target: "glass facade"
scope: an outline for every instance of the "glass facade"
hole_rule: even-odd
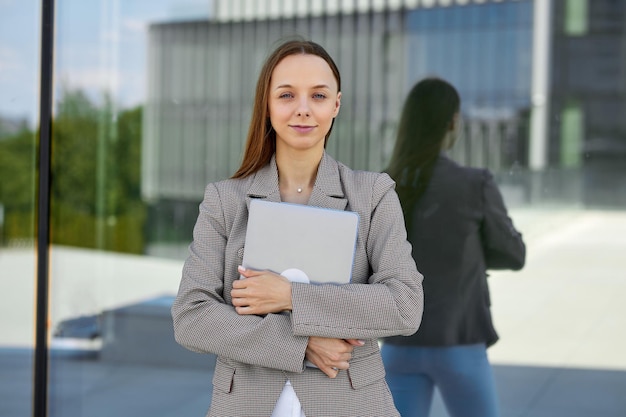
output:
[[[626,2],[569,0],[555,3],[555,14],[552,77],[553,126],[551,130],[549,157],[553,166],[559,166],[560,161],[567,161],[567,167],[572,167],[571,161],[575,161],[577,169],[564,170],[580,176],[580,191],[584,204],[589,207],[623,207],[626,203],[626,120],[623,116],[626,112],[626,78],[624,68],[624,21],[626,17]],[[575,158],[571,152],[575,152],[579,155]]]
[[[297,34],[322,43],[336,60],[342,74],[342,108],[327,151],[355,169],[383,170],[393,147],[396,122],[406,93],[422,76],[439,75],[457,86],[461,95],[464,133],[450,155],[461,163],[493,170],[515,222],[526,238],[529,254],[528,266],[517,274],[494,271],[491,277],[494,317],[502,340],[490,350],[503,403],[503,416],[517,415],[550,401],[542,413],[575,416],[576,396],[562,387],[605,380],[602,405],[579,405],[587,415],[622,415],[626,410],[621,394],[626,388],[625,340],[621,337],[626,315],[619,296],[626,290],[624,255],[626,227],[626,3],[607,0],[328,1],[100,0],[92,3],[79,0],[0,0],[0,416],[204,416],[210,402],[213,356],[188,352],[174,342],[169,311],[206,183],[229,177],[238,167],[245,138],[256,77],[263,58],[278,40]],[[545,42],[550,51],[545,168],[534,169],[529,162],[533,105],[535,11],[548,6],[552,15]],[[41,67],[53,65],[50,173],[38,170],[44,153],[41,106],[45,100]],[[42,54],[41,36],[51,36],[42,20],[43,5],[54,5],[53,55]],[[520,392],[511,374],[535,380],[549,374],[545,392],[534,391],[532,382]],[[41,263],[42,223],[50,228],[47,266]],[[37,328],[46,331],[45,362],[36,356]],[[40,194],[40,176],[50,177],[48,193]],[[49,203],[50,217],[41,219],[41,204]],[[433,417],[447,415],[436,401]]]
[[[457,5],[408,11],[406,18],[406,29],[407,85],[412,85],[425,76],[438,76],[450,81],[457,87],[462,98],[467,141],[463,141],[452,151],[456,159],[469,165],[486,166],[497,172],[507,171],[513,166],[527,167],[528,116],[531,104],[530,94],[532,71],[531,53],[532,47],[532,2],[526,1]]]
[[[0,5],[0,109],[0,372],[2,381],[0,388],[0,416],[25,416],[33,413],[32,400],[34,392],[35,304],[37,257],[36,243],[37,223],[36,219],[37,205],[38,138],[35,123],[38,115],[40,14],[40,5],[35,0],[21,2],[5,2]]]

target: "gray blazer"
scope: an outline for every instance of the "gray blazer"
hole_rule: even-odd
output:
[[[422,275],[418,272],[408,243],[400,204],[391,179],[387,174],[351,170],[324,153],[310,200],[309,205],[357,212],[360,217],[352,283],[340,286],[292,283],[292,314],[238,315],[232,305],[230,293],[233,281],[240,278],[236,267],[242,263],[249,203],[252,198],[280,201],[276,163],[274,159],[256,174],[244,179],[231,179],[209,184],[206,188],[188,257],[184,265],[179,291],[172,308],[175,336],[178,343],[193,351],[215,353],[218,357],[213,379],[213,396],[208,416],[256,416],[269,417],[287,379],[291,382],[307,417],[329,416],[398,416],[384,378],[385,374],[376,339],[387,336],[413,334],[420,325],[423,306]],[[340,372],[336,379],[331,379],[318,369],[305,367],[304,358],[309,336],[364,339],[366,343],[361,347],[355,347],[349,370]]]

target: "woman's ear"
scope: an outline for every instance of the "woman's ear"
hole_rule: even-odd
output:
[[[339,112],[339,110],[341,106],[341,92],[338,92],[335,104],[335,108],[333,114],[333,118],[337,116]]]

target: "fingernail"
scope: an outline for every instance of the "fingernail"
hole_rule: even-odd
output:
[[[238,267],[238,271],[241,272],[245,272],[246,270],[243,266],[239,265]]]

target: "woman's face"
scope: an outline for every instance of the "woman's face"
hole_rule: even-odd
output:
[[[302,54],[288,56],[279,62],[273,71],[269,88],[268,109],[271,123],[276,133],[276,149],[306,150],[311,149],[323,149],[325,137],[331,126],[334,118],[339,112],[341,94],[338,90],[337,82],[329,65],[324,59],[315,55]]]

